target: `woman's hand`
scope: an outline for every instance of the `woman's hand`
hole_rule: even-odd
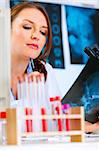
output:
[[[44,80],[44,74],[42,73],[37,72],[39,71],[35,71],[27,75],[24,76],[27,76],[28,80],[28,82],[33,81],[35,81],[37,83]]]
[[[86,133],[91,132],[95,132],[93,131],[99,130],[99,122],[97,122],[93,124],[89,122],[85,121],[85,131]]]

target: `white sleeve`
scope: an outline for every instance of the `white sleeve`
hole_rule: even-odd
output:
[[[46,63],[45,66],[45,67],[47,71],[47,79],[45,84],[45,88],[48,95],[48,97],[52,97],[59,96],[61,97],[61,94],[58,83],[57,84],[57,80],[55,76],[54,70],[50,64]]]
[[[12,108],[16,108],[19,102],[19,100],[16,100],[13,95],[11,90],[9,91],[10,93],[10,105]]]

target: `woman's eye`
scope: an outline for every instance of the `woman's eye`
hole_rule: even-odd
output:
[[[41,34],[45,36],[47,36],[47,32],[45,31],[40,31]]]
[[[33,28],[30,26],[23,26],[24,29],[29,30]]]

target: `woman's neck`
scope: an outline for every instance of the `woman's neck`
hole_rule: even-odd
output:
[[[19,76],[24,74],[29,62],[29,59],[23,59],[15,57],[12,57],[11,60],[11,75],[12,77]]]

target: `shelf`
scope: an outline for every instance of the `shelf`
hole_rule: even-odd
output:
[[[23,132],[22,137],[25,137],[32,136],[30,137],[34,136],[32,137],[44,136],[48,136],[46,137],[51,136],[60,136],[64,135],[62,136],[69,135],[78,135],[83,134],[83,131],[79,130],[77,131],[68,131],[54,132],[56,131],[52,132],[46,132],[32,133],[34,132],[28,133],[24,133]]]
[[[34,116],[28,115],[20,119],[81,119],[81,115],[76,114],[68,115],[70,114],[66,115],[48,115],[38,116]]]

